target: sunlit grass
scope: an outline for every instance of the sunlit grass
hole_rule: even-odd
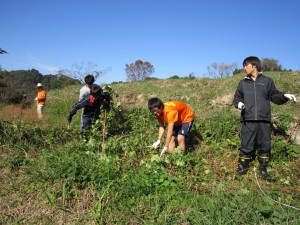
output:
[[[0,220],[5,224],[193,224],[299,224],[300,218],[298,211],[274,202],[273,200],[300,208],[299,146],[292,143],[285,143],[284,137],[279,134],[273,136],[272,142],[274,157],[271,163],[270,172],[278,178],[275,183],[269,183],[259,179],[259,183],[266,196],[258,188],[254,170],[257,165],[256,161],[243,180],[236,180],[234,176],[239,142],[239,112],[222,98],[233,93],[239,80],[244,76],[240,75],[229,78],[214,80],[206,79],[184,80],[155,80],[143,82],[112,84],[113,89],[120,95],[114,100],[121,101],[123,110],[108,116],[107,132],[104,141],[104,155],[102,151],[102,129],[94,128],[89,141],[79,138],[80,112],[76,114],[70,128],[67,127],[67,116],[71,108],[77,101],[80,86],[67,87],[63,90],[49,91],[44,120],[37,120],[34,105],[21,111],[19,106],[6,106],[0,109],[0,182]],[[183,157],[179,148],[174,154],[159,158],[159,150],[146,148],[157,139],[158,124],[154,117],[147,109],[147,99],[155,96],[165,101],[170,99],[186,101],[197,114],[189,146],[190,152]],[[289,103],[283,106],[272,107],[278,129],[286,129],[298,108],[297,104]],[[299,78],[290,73],[284,75],[271,75],[274,79],[278,89],[287,88],[286,92],[299,93]],[[103,114],[99,124],[103,123]],[[117,115],[119,120],[112,120]]]

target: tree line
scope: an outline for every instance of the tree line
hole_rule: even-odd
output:
[[[141,81],[147,80],[151,79],[151,75],[155,72],[154,67],[149,61],[136,60],[135,62],[130,64],[126,64],[125,67],[126,77],[128,82]],[[243,73],[243,68],[238,69],[237,63],[228,63],[230,64],[223,63],[217,64],[219,63],[213,63],[209,66],[207,66],[207,72],[203,74],[203,75],[213,79],[218,78],[222,78],[229,77],[236,74]],[[280,64],[278,60],[270,58],[261,58],[262,71],[287,71],[287,69],[283,69],[282,65]],[[177,75],[174,75],[169,78],[172,79],[178,79],[183,78]],[[189,76],[184,78],[195,78],[194,74],[193,72],[188,75]]]
[[[42,83],[46,90],[59,89],[69,85],[80,84],[80,81],[67,76],[58,74],[59,75],[42,75],[39,71],[34,69],[28,70],[22,70],[8,71],[0,69],[0,102],[3,104],[14,104],[21,103],[23,99],[27,96],[35,96],[37,91],[35,87],[37,83]]]

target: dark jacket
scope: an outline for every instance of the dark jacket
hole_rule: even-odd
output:
[[[270,101],[278,105],[286,103],[288,99],[284,97],[284,93],[277,90],[274,83],[272,79],[263,75],[264,74],[259,74],[255,81],[247,76],[242,80],[240,81],[234,96],[234,105],[237,109],[239,101],[245,104],[245,109],[241,113],[241,121],[266,121],[271,122],[271,108]]]
[[[69,114],[70,117],[73,117],[79,109],[83,108],[83,117],[88,117],[96,119],[98,119],[100,114],[100,107],[103,103],[104,108],[109,110],[110,99],[110,95],[108,93],[104,92],[103,92],[100,97],[99,99],[95,100],[89,95],[84,96],[83,99],[74,105]]]

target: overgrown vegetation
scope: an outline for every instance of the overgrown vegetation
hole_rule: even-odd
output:
[[[73,120],[74,127],[67,128],[67,116],[68,112],[77,99],[80,86],[71,86],[67,89],[50,91],[44,121],[39,122],[34,118],[35,112],[31,107],[21,115],[17,109],[12,116],[12,107],[2,107],[0,125],[0,220],[4,224],[184,224],[300,224],[299,211],[284,204],[300,208],[300,177],[299,168],[300,152],[299,147],[292,142],[286,143],[286,139],[289,125],[299,113],[299,104],[289,103],[283,106],[273,106],[274,124],[276,128],[272,138],[273,157],[270,172],[278,178],[275,183],[268,183],[260,179],[256,180],[254,168],[258,165],[256,161],[244,180],[239,181],[234,178],[239,140],[239,112],[233,108],[230,98],[240,78],[236,76],[229,78],[213,80],[207,79],[182,79],[152,80],[130,83],[117,83],[111,86],[118,95],[114,95],[114,109],[108,114],[104,153],[102,147],[103,116],[91,132],[89,141],[82,140],[79,135],[80,113]],[[156,140],[158,124],[154,117],[146,108],[147,98],[157,96],[164,100],[175,99],[187,102],[195,112],[196,118],[188,143],[189,153],[184,157],[179,148],[174,153],[160,159],[159,151],[146,147]],[[300,93],[298,74],[292,73],[270,74],[280,90],[285,90],[295,94]],[[264,194],[258,187],[258,181]],[[11,114],[7,115],[9,109]]]

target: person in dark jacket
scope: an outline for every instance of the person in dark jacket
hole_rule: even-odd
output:
[[[275,178],[268,174],[266,168],[268,165],[269,159],[271,155],[271,106],[270,102],[280,105],[285,103],[289,100],[297,101],[294,95],[281,92],[277,90],[273,81],[270,77],[264,76],[261,72],[261,64],[259,59],[255,56],[251,56],[246,58],[243,62],[244,69],[246,73],[246,77],[240,81],[236,90],[234,97],[234,106],[242,111],[240,119],[241,123],[241,128],[240,132],[241,142],[239,148],[239,155],[237,173],[236,172],[237,177],[245,175],[248,171],[250,162],[255,159],[257,149],[259,165],[259,175],[264,179],[270,181],[275,181]]]
[[[69,125],[72,121],[73,116],[74,116],[79,109],[83,108],[82,118],[81,133],[90,128],[93,123],[98,119],[99,119],[100,113],[100,106],[103,105],[106,110],[109,110],[110,97],[109,93],[103,92],[102,88],[98,85],[93,85],[90,90],[90,94],[83,97],[80,101],[75,104],[69,113],[68,120]]]

